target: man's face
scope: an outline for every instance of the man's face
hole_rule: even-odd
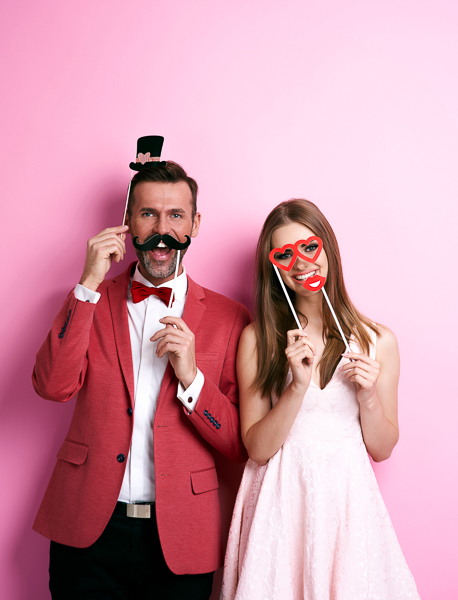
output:
[[[192,196],[190,188],[186,182],[172,183],[150,182],[142,182],[137,184],[134,190],[134,204],[128,222],[132,238],[139,236],[139,242],[143,243],[154,234],[167,234],[171,235],[181,242],[185,242],[185,236],[196,237],[200,223],[200,214],[196,213],[193,221],[192,216]],[[155,250],[143,252],[136,249],[142,275],[154,285],[158,285],[173,278],[176,265],[178,251],[167,247],[156,247]],[[187,251],[183,250],[181,254],[181,259]],[[179,274],[183,270],[180,264]]]

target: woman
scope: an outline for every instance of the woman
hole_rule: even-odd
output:
[[[419,598],[413,578],[404,559],[379,490],[367,453],[376,461],[387,460],[398,440],[397,395],[399,360],[396,338],[388,328],[373,323],[355,309],[345,289],[337,240],[327,220],[315,205],[305,200],[290,200],[279,205],[268,216],[261,233],[257,250],[256,320],[244,330],[240,342],[237,364],[239,384],[242,437],[250,458],[246,466],[234,510],[225,562],[222,600],[397,600]],[[297,328],[269,258],[272,248],[282,249],[278,259],[293,262],[292,269],[279,271],[301,322],[302,330]],[[325,288],[350,345],[348,354],[321,291],[312,291],[303,287],[306,279],[315,275],[326,278]],[[307,252],[317,246],[304,247],[297,257],[283,247],[314,236],[321,238],[324,247],[318,257],[306,260]]]

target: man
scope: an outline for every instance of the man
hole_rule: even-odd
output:
[[[217,475],[213,456],[215,449],[233,461],[246,461],[246,453],[240,438],[235,360],[239,336],[250,319],[246,307],[193,283],[180,262],[174,279],[178,252],[161,241],[153,250],[136,250],[138,261],[113,280],[104,280],[113,260],[118,262],[124,258],[126,232],[142,244],[156,234],[176,239],[177,246],[198,234],[201,217],[196,211],[197,184],[173,161],[141,170],[132,178],[126,226],[107,228],[89,241],[82,279],[65,302],[37,356],[33,377],[34,388],[41,397],[63,403],[78,394],[70,430],[57,456],[58,460],[33,527],[50,540],[50,587],[53,599],[154,598],[209,599],[214,571],[223,564]],[[172,307],[166,297],[174,287]]]

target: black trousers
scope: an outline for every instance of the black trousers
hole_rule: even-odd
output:
[[[190,575],[176,575],[167,566],[161,549],[153,506],[151,519],[141,519],[128,517],[115,511],[100,538],[90,547],[81,549],[63,545],[52,541],[50,547],[50,592],[53,600],[150,600],[208,600],[212,591],[213,573]]]

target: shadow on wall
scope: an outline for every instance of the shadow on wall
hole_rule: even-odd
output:
[[[75,403],[75,399],[63,404],[46,401],[36,396],[31,383],[31,375],[36,355],[73,283],[66,287],[62,283],[50,286],[49,295],[38,301],[30,300],[29,309],[20,319],[15,330],[13,343],[9,345],[9,370],[4,389],[5,397],[1,404],[0,436],[9,452],[9,477],[16,479],[11,487],[21,496],[12,500],[13,511],[9,510],[8,537],[13,540],[9,545],[7,568],[16,592],[14,598],[43,600],[49,598],[48,583],[48,560],[49,542],[31,529],[37,511],[56,461],[57,452],[67,433]],[[86,240],[81,238],[81,245],[77,250],[69,243],[67,248],[49,257],[49,261],[41,267],[46,281],[60,281],[59,274],[63,275],[66,282],[71,281],[76,284],[82,271]],[[111,183],[102,200],[96,199],[93,212],[88,215],[90,222],[90,235],[121,222],[125,199]],[[231,463],[218,455],[217,464],[220,475],[220,495],[222,510],[223,532],[227,535],[234,502],[243,467]],[[230,290],[231,297],[251,306],[251,286],[247,287],[247,279],[243,278],[233,284]],[[123,271],[136,256],[129,242],[127,256],[121,264],[114,264],[107,277],[113,276]],[[218,597],[221,578],[221,572],[215,578],[213,599]],[[242,258],[234,257],[233,270],[241,269]],[[209,286],[222,294],[225,290],[218,289],[209,282]]]

